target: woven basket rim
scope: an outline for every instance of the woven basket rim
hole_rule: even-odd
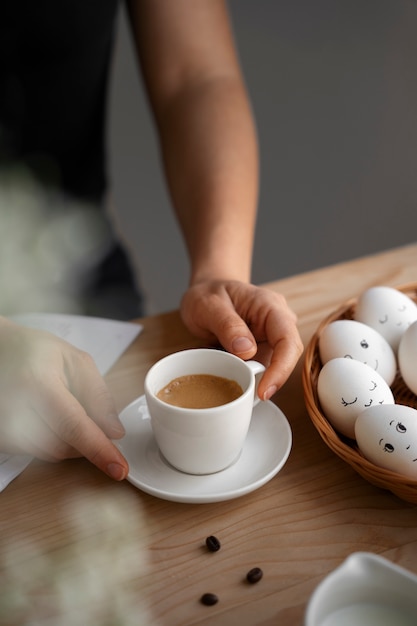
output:
[[[402,499],[417,504],[417,481],[381,467],[377,466],[362,456],[355,442],[345,438],[336,431],[324,415],[321,409],[317,391],[317,380],[321,367],[318,347],[320,336],[327,325],[333,321],[344,318],[351,319],[358,298],[354,297],[347,300],[322,320],[310,340],[305,351],[302,373],[302,381],[305,404],[310,418],[321,437],[328,447],[338,456],[346,462],[364,478],[376,486],[389,490]],[[393,287],[417,302],[417,283],[413,282]],[[392,386],[399,385],[405,386],[399,374]],[[410,396],[415,399],[414,408],[417,408],[417,397],[408,390]]]

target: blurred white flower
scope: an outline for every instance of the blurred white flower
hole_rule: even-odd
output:
[[[148,567],[147,557],[141,539],[144,535],[144,519],[138,500],[132,495],[113,488],[105,495],[81,487],[74,502],[74,494],[61,513],[64,526],[59,548],[43,552],[41,546],[22,537],[4,548],[2,567],[3,574],[0,587],[0,624],[11,626],[145,626],[158,624],[152,618],[146,603],[145,589]]]
[[[109,223],[101,209],[92,205],[73,202],[57,193],[45,192],[24,170],[0,173],[0,313],[6,315],[23,312],[55,312],[80,313],[79,295],[88,271],[107,251],[111,240],[111,232]]]

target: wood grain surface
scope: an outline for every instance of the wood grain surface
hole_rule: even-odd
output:
[[[270,482],[251,494],[225,502],[205,504],[183,504],[166,501],[143,493],[125,481],[120,484],[113,482],[83,459],[51,464],[35,461],[0,494],[0,623],[10,626],[28,624],[104,626],[222,624],[301,626],[309,597],[320,580],[354,551],[376,552],[417,573],[417,508],[366,482],[325,446],[309,419],[303,400],[300,362],[289,381],[273,399],[290,421],[294,444],[286,465]],[[417,280],[417,245],[412,245],[267,284],[268,288],[282,292],[298,316],[302,339],[306,344],[321,320],[346,300],[374,284],[398,285]],[[143,392],[144,373],[158,358],[179,349],[201,345],[184,329],[177,311],[139,320],[145,328],[106,378],[120,410]],[[255,566],[263,568],[263,579],[252,585],[246,581],[246,573]],[[213,554],[206,549],[205,538],[213,534],[221,541],[221,549]],[[213,592],[220,598],[215,606],[205,606],[199,601],[202,593]]]

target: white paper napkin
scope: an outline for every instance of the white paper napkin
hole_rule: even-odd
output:
[[[75,315],[55,314],[34,314],[19,314],[9,318],[22,325],[48,331],[89,353],[94,359],[98,369],[102,375],[106,374],[112,366],[141,331],[142,325],[127,322]],[[26,468],[33,458],[28,456],[0,454],[0,492]]]

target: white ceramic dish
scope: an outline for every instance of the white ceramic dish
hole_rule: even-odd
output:
[[[141,396],[125,408],[120,414],[120,418],[126,430],[125,438],[114,442],[128,461],[130,469],[127,480],[142,491],[160,498],[177,502],[194,503],[203,503],[223,501],[242,496],[262,486],[277,474],[284,465],[290,453],[292,442],[292,433],[288,421],[280,409],[271,402],[261,402],[255,407],[248,435],[239,459],[230,467],[218,473],[201,476],[185,474],[172,467],[161,455],[154,439],[145,397]]]
[[[351,555],[322,581],[313,593],[308,604],[305,619],[305,626],[344,626],[348,625],[373,626],[415,626],[417,622],[417,575],[376,554],[364,552],[358,552]]]

